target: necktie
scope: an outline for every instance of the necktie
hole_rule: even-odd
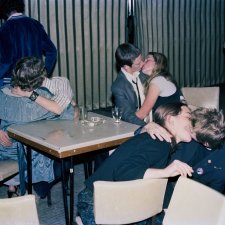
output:
[[[136,85],[136,87],[138,95],[138,106],[140,110],[141,106],[141,101],[140,94],[138,86],[137,80],[136,78],[136,83],[133,79],[132,82],[132,83]]]

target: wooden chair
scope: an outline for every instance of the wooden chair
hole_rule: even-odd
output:
[[[19,173],[18,162],[15,160],[4,160],[0,161],[0,183],[2,183],[14,176]]]
[[[194,109],[198,107],[215,108],[218,110],[219,110],[219,100],[220,88],[218,87],[183,87],[182,90],[182,92],[187,103],[190,107],[190,108]]]
[[[39,221],[37,211],[35,199],[35,195],[25,195],[20,197],[12,198],[8,199],[8,198],[4,199],[0,199],[0,223],[6,225],[39,225]]]
[[[125,224],[132,223],[144,220],[149,218],[157,214],[162,211],[163,201],[167,183],[167,179],[147,179],[145,180],[137,180],[120,182],[116,182],[98,181],[94,183],[94,212],[96,224]]]
[[[187,178],[180,177],[177,182],[169,205],[166,211],[165,216],[163,221],[163,225],[225,225],[225,197],[218,192],[202,184]]]

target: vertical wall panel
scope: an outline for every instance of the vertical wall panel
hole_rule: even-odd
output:
[[[149,51],[156,51],[163,52],[168,58],[170,71],[181,86],[205,86],[212,85],[224,82],[225,78],[224,74],[225,70],[224,65],[223,44],[225,40],[224,24],[225,0],[151,0],[134,0],[135,6],[136,39],[135,40],[136,45],[140,47],[145,55]]]

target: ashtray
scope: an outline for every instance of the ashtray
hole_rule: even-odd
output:
[[[99,117],[91,117],[87,120],[83,120],[82,123],[84,125],[88,125],[86,126],[92,127],[105,123],[105,120],[103,118]]]

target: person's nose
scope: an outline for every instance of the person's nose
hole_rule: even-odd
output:
[[[146,62],[142,60],[140,64],[140,66],[141,70],[144,65],[145,63]]]

